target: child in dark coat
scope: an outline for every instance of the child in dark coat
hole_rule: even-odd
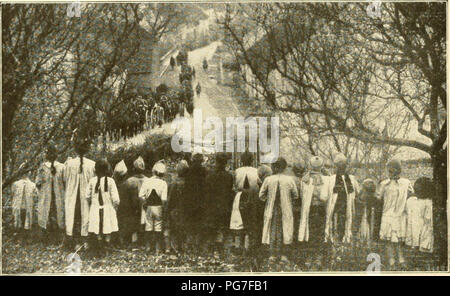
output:
[[[184,226],[183,207],[183,200],[185,193],[185,177],[188,171],[189,167],[186,161],[182,160],[176,167],[177,175],[171,182],[169,187],[167,208],[165,211],[165,219],[167,220],[166,229],[171,231],[165,243],[166,253],[171,251],[172,248],[177,254],[183,251],[185,239]]]

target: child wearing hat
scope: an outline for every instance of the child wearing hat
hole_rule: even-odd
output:
[[[138,241],[138,234],[143,227],[141,227],[141,222],[144,223],[144,217],[142,205],[138,195],[143,183],[148,178],[144,175],[145,169],[145,163],[140,155],[133,163],[133,169],[130,176],[119,188],[119,192],[121,200],[119,207],[118,216],[120,217],[119,222],[119,228],[123,235],[122,238],[123,245],[127,246],[130,242],[131,237],[131,248],[135,248]],[[144,239],[139,236],[140,241]]]
[[[163,218],[163,207],[166,207],[168,188],[167,184],[163,179],[166,172],[166,166],[161,162],[157,162],[153,167],[152,172],[153,176],[144,181],[139,192],[139,198],[142,202],[145,213],[144,219],[145,223],[146,241],[146,249],[149,251],[153,244],[157,256],[161,251],[162,244]]]
[[[406,221],[407,217],[406,208],[407,196],[414,192],[411,183],[408,179],[400,177],[401,171],[401,164],[399,160],[391,160],[387,165],[389,178],[381,182],[379,187],[378,198],[383,201],[383,206],[380,230],[380,239],[386,242],[386,247],[389,266],[392,270],[394,268],[397,256],[399,265],[405,265],[405,259],[403,255],[403,248],[402,244],[405,240],[406,236]]]
[[[120,247],[125,247],[129,239],[129,233],[128,231],[129,227],[127,227],[128,214],[126,210],[129,206],[128,198],[124,191],[124,186],[127,176],[128,169],[126,165],[124,160],[119,161],[114,168],[113,174],[113,178],[115,181],[119,192],[120,204],[117,211],[117,215],[120,232],[119,230]]]
[[[331,189],[330,186],[329,176],[325,176],[322,171],[324,164],[324,160],[318,156],[312,156],[309,162],[309,171],[303,176],[301,184],[301,194],[302,202],[298,235],[298,240],[305,252],[304,257],[308,264],[310,258],[315,257],[317,265],[321,265],[322,261],[327,259],[327,249],[324,244],[326,211],[326,203]]]

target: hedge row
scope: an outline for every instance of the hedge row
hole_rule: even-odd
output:
[[[106,158],[113,168],[116,164],[123,159],[128,169],[133,168],[133,163],[140,155],[144,160],[147,172],[150,172],[155,162],[162,159],[169,161],[173,160],[181,156],[181,155],[174,152],[171,147],[171,135],[155,134],[150,135],[146,135],[144,143],[139,145],[124,145],[114,150],[110,150],[106,152],[106,156],[99,147],[91,152],[89,156],[94,160]]]

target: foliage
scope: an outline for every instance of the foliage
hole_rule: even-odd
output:
[[[438,114],[446,105],[442,101],[442,82],[432,80],[440,75],[425,76],[433,70],[428,68],[428,61],[423,61],[415,52],[427,56],[427,47],[422,46],[424,39],[436,44],[436,50],[429,54],[437,61],[431,65],[438,73],[444,74],[442,66],[445,62],[442,26],[436,22],[426,23],[427,15],[442,18],[442,4],[419,4],[420,8],[413,4],[384,4],[382,21],[372,19],[366,15],[365,4],[308,4],[290,3],[276,5],[251,5],[229,6],[229,11],[222,23],[227,33],[229,46],[240,60],[250,68],[258,83],[257,90],[273,109],[297,117],[303,128],[319,135],[326,135],[331,138],[338,151],[344,151],[343,144],[336,135],[340,134],[367,143],[414,147],[432,155],[433,148],[427,142],[407,133],[415,119],[418,123],[418,132],[434,141],[438,139],[445,117]],[[433,109],[431,121],[434,131],[424,129],[429,108]],[[400,44],[392,43],[402,39],[403,35],[418,39]],[[253,30],[262,32],[251,43],[249,35],[258,35]],[[421,11],[422,18],[416,19],[414,12]],[[388,127],[388,134],[381,134],[384,125]],[[436,88],[433,100],[430,86]],[[419,115],[416,110],[424,110]]]
[[[166,34],[185,24],[186,19],[176,15],[171,7],[163,5],[143,4],[81,4],[81,18],[67,16],[67,4],[8,4],[2,7],[3,113],[2,122],[3,137],[2,146],[2,159],[3,189],[10,184],[21,175],[37,168],[47,145],[56,145],[61,153],[65,155],[71,144],[74,130],[95,137],[111,127],[111,118],[129,108],[131,96],[126,94],[127,76],[127,69],[133,67],[136,55],[141,49],[142,42],[156,42]],[[146,31],[140,26],[145,16]]]
[[[144,142],[140,145],[123,145],[113,150],[109,150],[105,153],[101,147],[95,148],[89,155],[92,159],[97,160],[105,157],[113,167],[122,160],[124,160],[128,168],[132,168],[134,160],[141,156],[144,160],[147,169],[150,170],[155,162],[162,159],[166,159],[167,160],[177,156],[171,148],[171,136],[162,134],[150,134],[145,136]]]
[[[228,5],[226,14],[221,22],[225,32],[225,41],[238,59],[245,67],[243,74],[250,78],[249,85],[264,100],[269,112],[280,114],[282,128],[289,132],[288,136],[295,136],[294,147],[307,147],[312,154],[331,153],[333,149],[369,162],[372,156],[385,163],[399,146],[417,149],[430,156],[433,164],[433,177],[439,193],[439,200],[436,204],[440,218],[436,220],[443,224],[438,229],[442,260],[446,259],[446,228],[447,172],[447,150],[445,142],[447,138],[446,78],[445,3],[382,3],[381,18],[371,17],[366,13],[367,3],[278,3],[274,4],[256,4]]]

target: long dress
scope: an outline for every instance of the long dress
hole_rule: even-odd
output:
[[[183,225],[185,220],[183,216],[183,202],[185,186],[185,182],[183,178],[175,177],[170,183],[168,194],[167,217],[167,226],[170,230],[173,237],[177,237],[182,234],[183,229]]]
[[[138,174],[128,178],[126,181],[119,185],[119,192],[120,202],[117,214],[118,216],[119,228],[127,233],[132,233],[140,231],[142,207],[141,203],[139,199],[139,192],[143,183],[147,177],[142,174]]]
[[[46,229],[52,224],[56,222],[58,229],[64,229],[64,181],[63,179],[64,165],[56,161],[55,160],[54,165],[56,171],[55,175],[52,175],[51,170],[51,162],[44,162],[41,166],[38,173],[36,182],[39,188],[38,215],[38,223],[41,228]]]
[[[343,242],[348,243],[352,240],[352,225],[353,217],[355,214],[355,196],[359,191],[359,187],[358,183],[353,175],[334,175],[329,178],[330,182],[329,187],[333,188],[339,184],[343,187],[339,189],[336,188],[338,192],[332,192],[327,202],[326,224],[325,229],[325,239],[333,241],[336,239]],[[340,178],[340,181],[336,178]],[[351,187],[354,190],[350,190]]]
[[[266,205],[264,214],[264,218],[262,239],[262,243],[268,245],[272,245],[277,242],[273,241],[277,238],[272,234],[274,227],[278,233],[282,232],[282,236],[283,244],[287,245],[292,243],[293,239],[293,220],[292,199],[297,199],[298,197],[297,187],[293,178],[283,174],[277,174],[268,177],[264,180],[259,193],[259,198],[266,201]]]
[[[385,180],[381,182],[379,190],[379,196],[383,201],[383,209],[380,230],[380,239],[397,243],[405,240],[406,234],[406,221],[407,217],[406,208],[406,203],[408,194],[414,192],[410,181],[404,178],[401,178],[397,180]]]
[[[326,202],[331,194],[332,187],[330,185],[330,177],[322,175],[321,173],[316,173],[308,172],[302,179],[301,187],[302,189],[302,201],[300,221],[298,235],[298,240],[301,242],[310,242],[313,247],[319,245],[324,241],[326,214]]]
[[[207,176],[205,184],[206,185],[205,194],[205,221],[204,225],[208,233],[212,233],[226,229],[229,226],[231,210],[233,199],[233,178],[231,174],[224,170],[218,171],[214,170]]]
[[[259,185],[261,184],[258,174],[257,169],[252,167],[242,167],[235,170],[235,187],[236,191],[241,192],[244,190],[246,177],[248,182],[248,187],[246,191],[247,195],[247,201],[243,201],[241,197],[240,203],[246,202],[247,203],[241,213],[244,225],[247,232],[255,233],[256,232],[258,220],[257,219],[257,208],[260,201],[258,198],[259,189]]]
[[[13,198],[12,203],[12,212],[14,219],[14,225],[16,229],[22,228],[28,230],[32,228],[34,217],[34,211],[37,198],[37,190],[36,185],[32,181],[28,179],[22,179],[17,181],[12,184],[12,194]]]
[[[185,232],[193,234],[199,234],[203,228],[202,224],[204,220],[205,200],[205,181],[207,173],[206,169],[202,166],[197,165],[193,164],[189,169],[187,174],[185,178],[185,185],[186,193],[185,197],[183,201],[183,215],[185,218]]]
[[[432,211],[433,213],[432,200],[430,199],[419,199],[415,196],[411,196],[407,201],[406,207],[407,217],[406,239],[405,241],[406,245],[417,248],[423,252],[432,252],[434,240],[433,233],[433,218]]]
[[[83,169],[80,173],[80,157],[73,158],[75,159],[68,160],[64,170],[65,190],[65,214],[66,234],[70,236],[75,235],[88,236],[89,210],[89,205],[86,196],[89,180],[96,174],[94,173],[95,167],[95,162],[87,158],[83,157]],[[79,229],[74,230],[74,226],[78,226]]]
[[[354,227],[353,226],[354,231],[357,235],[360,243],[370,243],[373,241],[377,241],[379,236],[379,227],[381,223],[381,212],[382,204],[381,200],[377,199],[376,192],[371,190],[369,191],[362,185],[361,191],[358,196],[355,200],[355,216],[353,221]]]
[[[100,234],[109,234],[113,232],[117,232],[119,229],[115,207],[119,206],[120,200],[117,187],[114,180],[110,177],[102,177],[100,180],[97,193],[95,189],[98,180],[97,176],[90,179],[90,180],[86,195],[87,202],[90,202],[89,217],[89,225],[88,229],[89,233]],[[107,191],[105,191],[105,182],[106,182],[105,178],[107,178]]]

